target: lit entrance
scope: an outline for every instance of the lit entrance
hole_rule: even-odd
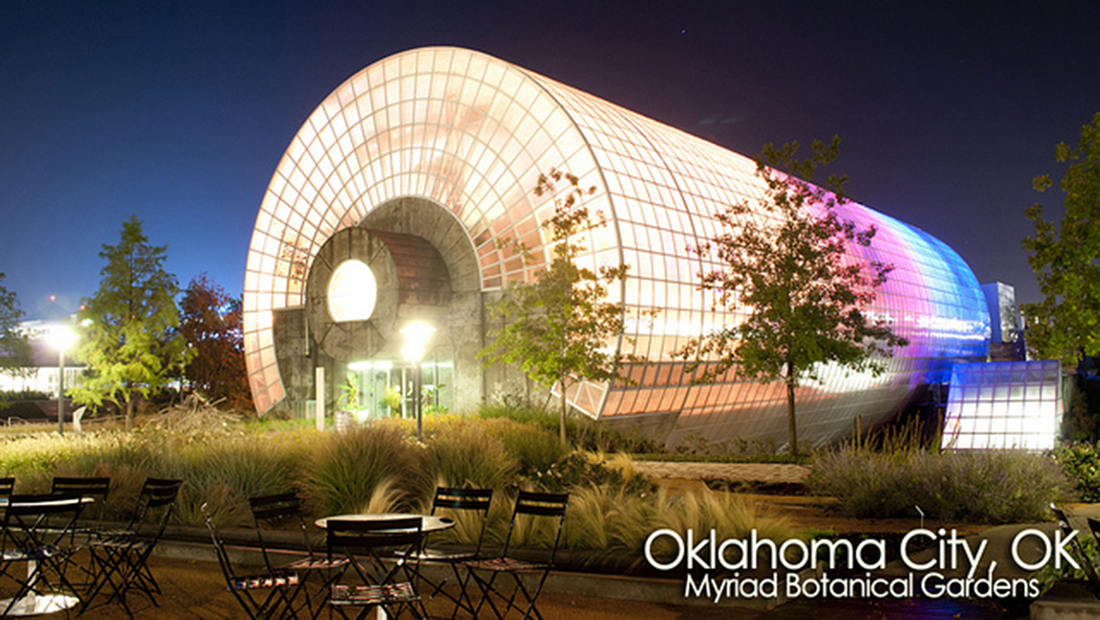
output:
[[[373,359],[349,363],[347,390],[357,392],[358,409],[354,413],[359,421],[396,417],[413,419],[415,415],[414,373],[416,368],[412,363],[398,360]],[[453,406],[453,359],[428,356],[421,362],[422,384],[421,389],[423,412],[428,413],[449,411]]]

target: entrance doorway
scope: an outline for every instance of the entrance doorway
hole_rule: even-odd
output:
[[[348,365],[348,385],[358,386],[358,396],[359,410],[354,414],[359,421],[397,417],[412,419],[415,415],[414,374],[416,370],[413,364],[405,361],[380,359],[353,362]],[[428,413],[449,411],[453,407],[454,397],[453,391],[454,377],[453,359],[437,355],[426,357],[420,364],[422,379],[421,385],[422,411]]]

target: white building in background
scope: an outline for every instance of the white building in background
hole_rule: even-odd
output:
[[[29,391],[46,393],[50,398],[57,398],[60,359],[58,351],[51,342],[49,335],[55,330],[68,327],[72,323],[59,321],[26,321],[20,324],[19,330],[29,338],[32,347],[33,359],[32,365],[16,374],[0,373],[0,392],[18,392]],[[67,388],[81,382],[84,366],[72,360],[71,353],[65,356],[65,377],[64,384]]]

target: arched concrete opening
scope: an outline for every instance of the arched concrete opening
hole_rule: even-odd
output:
[[[322,245],[307,272],[305,306],[277,311],[274,328],[280,367],[297,369],[290,375],[307,379],[315,375],[314,368],[325,368],[327,407],[355,408],[362,419],[405,414],[411,410],[412,365],[403,358],[401,329],[413,321],[426,322],[436,329],[422,364],[427,405],[449,409],[465,409],[481,401],[484,374],[476,354],[483,346],[480,277],[473,247],[463,228],[445,208],[431,200],[417,197],[402,197],[375,207],[359,224],[338,231]],[[352,264],[369,270],[370,280],[352,283],[351,288],[369,289],[372,304],[368,315],[341,321],[331,284],[338,270]],[[313,384],[305,380],[289,384],[290,398],[306,401],[316,392]],[[354,407],[348,403],[349,390],[355,390]]]

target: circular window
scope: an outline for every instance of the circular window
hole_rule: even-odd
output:
[[[364,321],[371,317],[377,300],[377,282],[370,268],[360,260],[352,259],[343,262],[335,270],[330,278],[327,291],[328,307],[330,315],[335,322]]]

